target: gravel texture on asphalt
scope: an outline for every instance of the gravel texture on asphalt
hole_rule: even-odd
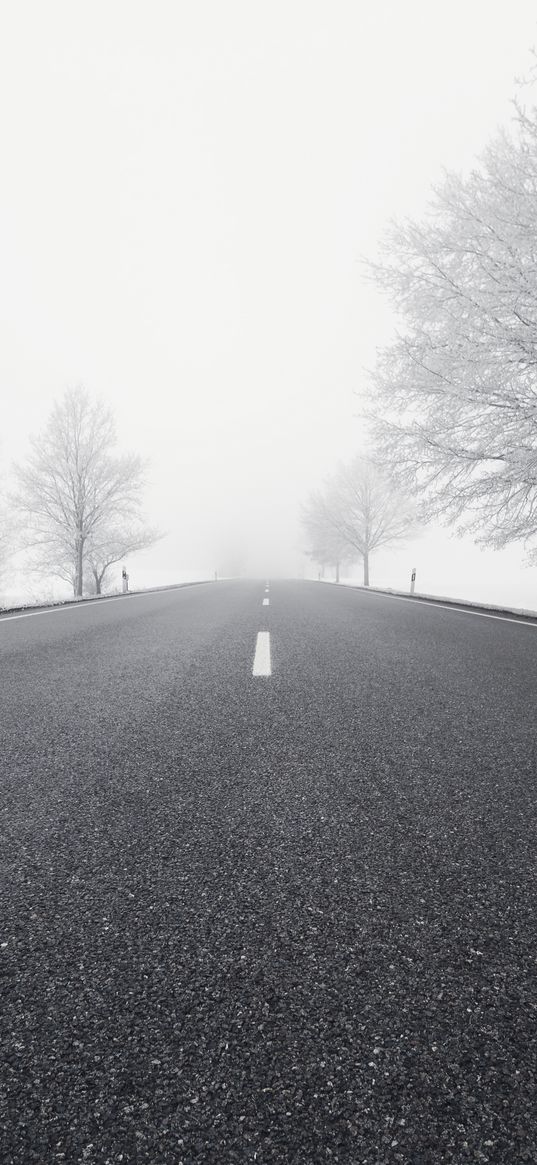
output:
[[[262,610],[263,582],[227,582],[0,624],[0,723],[2,868],[0,1158],[2,1165],[233,1165],[317,1165],[417,1165],[537,1162],[536,629],[309,583],[271,583],[270,607]],[[253,679],[251,670],[257,631],[271,631],[273,676]]]

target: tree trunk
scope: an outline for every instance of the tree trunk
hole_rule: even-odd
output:
[[[365,551],[363,555],[363,586],[369,586],[369,551]]]
[[[336,563],[336,574],[335,579],[336,583],[340,583],[340,565],[339,561],[337,562]]]
[[[100,596],[102,592],[102,575],[99,575],[97,571],[94,570],[95,592],[97,596]]]
[[[76,563],[75,586],[75,597],[82,597],[83,593],[83,563],[84,539],[81,532],[77,530],[76,541]]]

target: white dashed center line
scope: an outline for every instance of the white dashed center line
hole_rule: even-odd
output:
[[[262,605],[264,606],[268,606],[269,604],[269,598],[267,597],[266,596],[263,600]]]
[[[257,636],[255,655],[252,672],[252,676],[270,676],[272,673],[271,665],[270,636],[270,632],[259,632]]]

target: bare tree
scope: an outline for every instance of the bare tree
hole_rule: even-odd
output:
[[[304,528],[308,546],[307,554],[319,565],[323,573],[326,566],[335,567],[336,583],[340,578],[340,569],[343,562],[349,560],[349,549],[344,538],[335,527],[331,516],[326,507],[326,498],[322,491],[314,491],[302,507],[301,514],[301,521]]]
[[[395,225],[386,237],[379,261],[370,267],[370,274],[391,300],[402,320],[401,332],[380,357],[372,379],[372,415],[374,436],[383,455],[400,481],[420,495],[423,515],[455,522],[482,543],[498,547],[519,539],[530,545],[537,543],[537,111],[518,108],[514,132],[497,136],[467,179],[451,174],[435,193],[429,216],[422,224],[407,221]]]
[[[115,455],[116,435],[112,413],[100,402],[93,402],[85,390],[80,388],[66,391],[61,401],[55,404],[42,434],[32,441],[31,452],[26,465],[16,467],[17,492],[14,501],[29,528],[29,540],[43,563],[56,566],[55,573],[72,581],[74,594],[79,597],[83,594],[85,553],[89,538],[98,539],[100,532],[113,525],[126,527],[140,520],[141,493],[143,485],[143,463],[137,455]]]
[[[368,587],[370,579],[370,557],[374,550],[392,545],[408,536],[416,527],[413,505],[392,484],[376,463],[370,458],[359,456],[348,464],[341,465],[335,475],[328,480],[324,489],[312,495],[305,507],[305,513],[311,515],[309,523],[305,522],[306,528],[314,538],[316,528],[326,540],[319,545],[335,545],[340,549],[342,559],[363,558],[363,584]],[[317,513],[317,528],[313,520]]]
[[[160,532],[141,523],[128,529],[111,526],[88,536],[84,548],[83,572],[85,593],[98,596],[102,594],[110,567],[130,555],[148,547],[163,536]],[[36,558],[33,564],[33,570],[44,576],[54,575],[68,583],[75,591],[76,579],[76,564],[71,547],[67,540],[56,539],[52,542],[38,545]]]
[[[86,544],[85,560],[89,568],[91,579],[91,588],[96,595],[101,595],[109,568],[129,555],[153,545],[163,535],[155,529],[140,523],[127,529],[113,524],[101,528],[89,537]]]

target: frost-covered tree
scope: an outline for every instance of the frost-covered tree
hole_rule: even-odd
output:
[[[427,218],[421,223],[406,221],[394,225],[386,236],[378,262],[370,265],[370,273],[399,314],[401,324],[396,340],[380,354],[372,379],[371,415],[375,440],[398,480],[421,498],[421,515],[453,522],[484,544],[500,547],[514,540],[537,543],[537,111],[518,108],[513,131],[498,134],[468,177],[449,174],[434,195]]]
[[[339,582],[340,567],[344,561],[349,561],[349,549],[341,534],[335,528],[330,514],[327,510],[325,493],[318,490],[312,493],[302,507],[301,514],[301,522],[304,530],[307,546],[307,554],[323,570],[326,566],[335,568],[336,581]]]
[[[377,549],[390,546],[408,536],[415,528],[414,507],[400,490],[395,488],[386,474],[373,459],[359,455],[349,463],[340,465],[337,471],[326,483],[324,489],[312,494],[305,505],[302,518],[312,551],[316,549],[316,555],[325,548],[337,547],[341,561],[361,558],[363,563],[363,583],[368,587],[370,579],[370,555]]]
[[[126,528],[110,526],[88,536],[84,546],[83,569],[83,594],[100,596],[107,585],[110,567],[137,552],[150,546],[162,536],[159,532],[141,522],[137,525]],[[70,540],[57,537],[52,540],[38,545],[37,552],[30,564],[34,572],[48,577],[53,575],[68,583],[76,594],[77,567]]]
[[[128,527],[140,522],[141,495],[143,486],[143,465],[139,456],[115,454],[116,434],[112,413],[100,402],[94,402],[84,389],[67,390],[61,400],[55,404],[44,430],[31,444],[31,451],[26,464],[16,467],[17,492],[13,500],[28,529],[28,540],[42,566],[72,582],[75,596],[83,596],[84,568],[89,539],[96,540],[111,528]]]
[[[111,567],[131,555],[154,544],[162,536],[159,532],[141,522],[126,528],[117,522],[100,528],[87,539],[85,554],[85,560],[88,566],[90,580],[89,587],[94,594],[100,595],[106,583],[108,572]]]

